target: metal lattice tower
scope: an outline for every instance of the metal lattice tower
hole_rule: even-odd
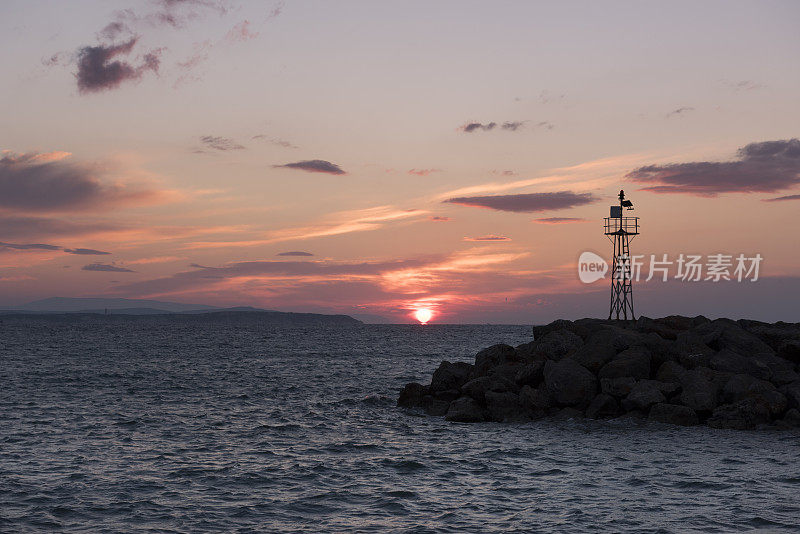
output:
[[[620,205],[610,207],[610,217],[604,219],[604,232],[613,245],[613,256],[611,274],[611,294],[609,314],[609,318],[628,320],[635,320],[632,289],[632,266],[630,252],[630,243],[639,232],[638,217],[622,217],[623,209],[633,210],[633,203],[629,200],[625,200],[624,190],[620,190],[619,197]]]

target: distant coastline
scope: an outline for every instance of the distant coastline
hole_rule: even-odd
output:
[[[345,326],[362,325],[361,321],[347,315],[334,315],[290,312],[225,310],[185,312],[167,312],[159,310],[152,310],[146,313],[128,313],[124,310],[99,311],[95,310],[68,312],[22,311],[9,310],[0,311],[0,322],[39,322],[78,323],[132,322],[145,323],[218,323],[257,324],[288,326],[303,326],[318,325]]]

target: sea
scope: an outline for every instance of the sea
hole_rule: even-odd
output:
[[[789,431],[740,431],[674,427],[637,421],[540,421],[524,424],[459,424],[396,407],[397,392],[409,381],[427,382],[441,360],[472,362],[477,350],[496,343],[518,344],[532,340],[530,327],[493,325],[373,325],[292,327],[133,321],[61,322],[33,320],[0,322],[0,532],[39,532],[315,532],[665,532],[798,531],[800,527],[800,434]]]

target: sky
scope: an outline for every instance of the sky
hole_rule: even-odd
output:
[[[253,306],[277,310],[349,314],[371,320],[413,321],[416,310],[430,309],[433,322],[530,324],[565,318],[608,315],[609,278],[587,284],[578,279],[578,259],[587,250],[610,260],[611,246],[603,232],[603,220],[621,188],[634,203],[641,227],[631,253],[673,259],[683,255],[760,257],[758,279],[686,281],[672,276],[634,283],[636,313],[654,317],[670,314],[799,321],[800,263],[798,228],[800,206],[800,3],[792,1],[620,2],[440,2],[169,0],[74,1],[3,0],[0,4],[0,67],[0,306],[11,307],[51,296],[143,298],[222,306]]]

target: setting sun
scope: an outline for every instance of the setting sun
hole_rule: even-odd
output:
[[[426,324],[432,318],[433,314],[431,310],[427,308],[420,308],[415,311],[415,318],[422,324]]]

